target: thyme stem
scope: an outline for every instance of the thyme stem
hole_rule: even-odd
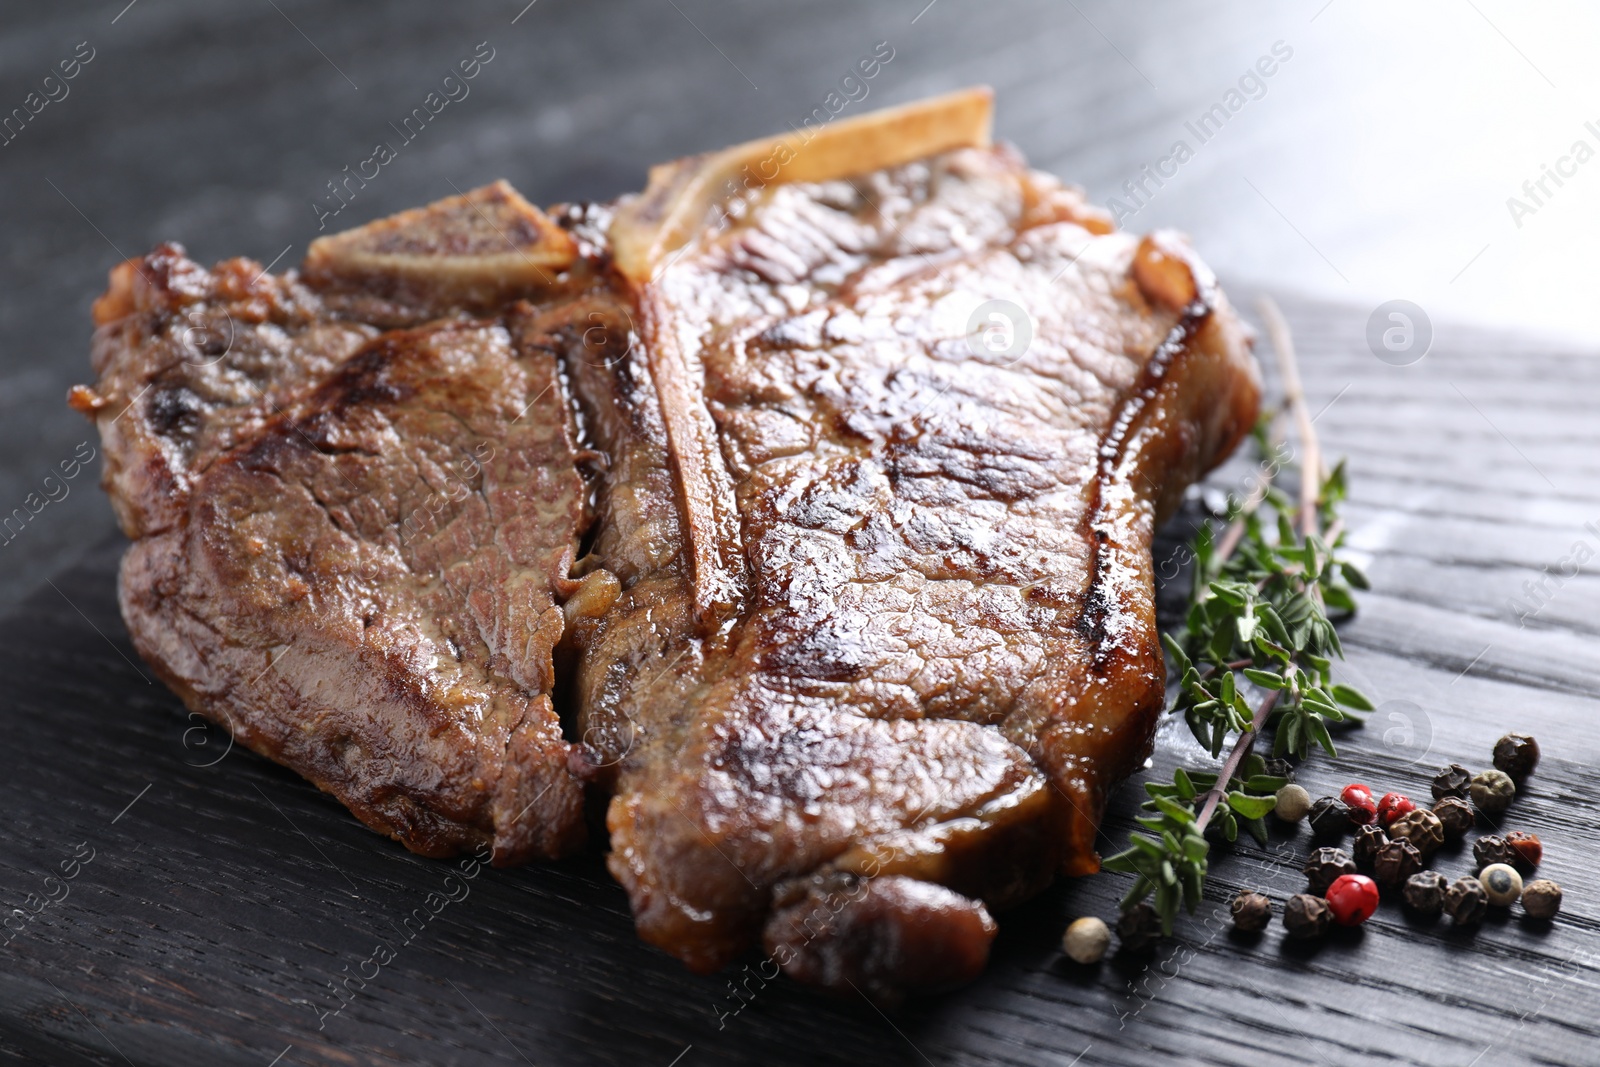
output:
[[[1322,478],[1319,442],[1307,411],[1291,335],[1280,309],[1270,297],[1262,296],[1259,304],[1285,385],[1286,402],[1294,418],[1302,449],[1299,526],[1303,536],[1317,533],[1318,491]],[[1241,733],[1219,773],[1217,787],[1210,791],[1197,817],[1197,828],[1203,831],[1226,793],[1226,786],[1237,773],[1269,718],[1281,690],[1270,690],[1256,710],[1249,727]],[[1218,547],[1219,560],[1226,561],[1242,539],[1245,523],[1240,519],[1230,525]]]
[[[1299,491],[1300,504],[1299,527],[1303,534],[1309,536],[1318,533],[1317,510],[1318,492],[1325,475],[1321,459],[1319,444],[1306,405],[1291,334],[1281,311],[1271,298],[1263,296],[1257,305],[1266,325],[1284,382],[1285,400],[1294,418],[1302,449],[1301,473]]]

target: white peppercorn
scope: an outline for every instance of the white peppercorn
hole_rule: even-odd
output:
[[[1529,917],[1542,920],[1553,918],[1559,911],[1562,900],[1562,891],[1559,885],[1547,879],[1538,879],[1528,883],[1523,889],[1522,902],[1524,910]]]
[[[1103,958],[1110,945],[1111,933],[1106,923],[1097,917],[1087,916],[1076,919],[1068,926],[1063,937],[1063,950],[1068,957],[1080,964],[1090,964],[1098,962]]]
[[[1274,814],[1278,819],[1295,824],[1305,817],[1311,807],[1311,799],[1309,794],[1302,786],[1290,783],[1277,790]]]
[[[1487,896],[1488,903],[1498,906],[1509,906],[1521,896],[1523,889],[1521,874],[1509,864],[1497,863],[1485,867],[1480,873],[1478,878]]]

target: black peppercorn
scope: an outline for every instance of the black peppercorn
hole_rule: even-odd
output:
[[[1295,781],[1295,774],[1292,766],[1287,760],[1275,758],[1265,760],[1264,772],[1267,776],[1282,778],[1291,783]]]
[[[1313,804],[1308,819],[1314,836],[1322,838],[1340,838],[1352,828],[1348,806],[1335,797],[1321,797]]]
[[[1302,868],[1308,880],[1308,892],[1321,895],[1325,893],[1334,880],[1343,875],[1356,873],[1357,869],[1356,864],[1344,850],[1337,848],[1325,847],[1314,850]]]
[[[1319,936],[1327,930],[1332,921],[1332,912],[1324,899],[1311,894],[1297,894],[1289,898],[1284,907],[1283,923],[1290,937],[1298,939],[1306,939]]]
[[[1449,764],[1438,771],[1432,779],[1432,793],[1435,800],[1448,796],[1467,797],[1472,773],[1459,764]]]
[[[1473,855],[1478,869],[1495,864],[1514,864],[1518,858],[1513,846],[1501,835],[1486,835],[1477,839],[1473,845]]]
[[[1494,766],[1514,779],[1520,780],[1532,773],[1540,757],[1540,749],[1534,738],[1525,734],[1510,733],[1504,736],[1495,744],[1493,752]]]
[[[1407,839],[1426,857],[1444,844],[1445,834],[1441,819],[1432,810],[1417,808],[1398,819],[1388,827],[1391,839]]]
[[[1358,867],[1370,870],[1380,849],[1389,842],[1389,838],[1383,829],[1376,825],[1368,825],[1357,828],[1351,852]]]
[[[1559,910],[1562,898],[1562,891],[1559,885],[1547,879],[1539,879],[1528,883],[1524,888],[1522,896],[1523,908],[1528,916],[1535,919],[1549,919],[1554,917]]]
[[[1471,806],[1465,799],[1455,796],[1447,796],[1440,799],[1433,805],[1432,810],[1439,818],[1448,839],[1459,840],[1472,828],[1475,822],[1475,813]]]
[[[1427,870],[1411,875],[1406,881],[1403,892],[1403,897],[1405,905],[1422,915],[1437,916],[1443,909],[1445,892],[1448,884],[1444,876],[1435,871]]]
[[[1140,903],[1122,912],[1116,926],[1121,951],[1138,952],[1150,947],[1161,935],[1161,925],[1159,916],[1150,904]]]
[[[1374,878],[1381,886],[1392,887],[1400,885],[1422,869],[1423,863],[1421,853],[1410,840],[1397,839],[1387,843],[1379,850],[1374,863]]]
[[[1258,932],[1266,928],[1272,914],[1272,906],[1269,898],[1258,892],[1243,890],[1233,900],[1231,906],[1232,917],[1235,927],[1244,932]]]
[[[1473,803],[1477,809],[1491,816],[1498,815],[1508,807],[1516,793],[1515,783],[1505,772],[1492,769],[1480,772],[1473,776],[1469,787]]]
[[[1444,892],[1444,911],[1449,914],[1456,925],[1472,925],[1481,921],[1488,908],[1488,896],[1480,882],[1476,878],[1462,877],[1451,883]]]

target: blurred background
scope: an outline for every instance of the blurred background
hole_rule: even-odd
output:
[[[505,176],[536,202],[610,197],[641,187],[648,164],[798,125],[864,57],[892,55],[847,114],[982,81],[997,89],[998,129],[1038,166],[1080,184],[1137,230],[1166,225],[1188,231],[1226,283],[1361,309],[1409,299],[1437,325],[1487,326],[1579,356],[1597,350],[1590,251],[1600,220],[1600,82],[1591,51],[1600,14],[1593,5],[1462,0],[1391,4],[1335,0],[1139,4],[1092,0],[900,0],[864,5],[818,0],[759,5],[697,0],[500,0],[470,3],[153,0],[44,4],[7,1],[0,27],[0,115],[14,114],[0,145],[0,256],[0,512],[10,513],[93,434],[62,402],[68,385],[88,379],[89,306],[116,261],[174,239],[203,261],[243,254],[281,270],[299,261],[331,200],[327,183],[369,158],[380,140],[402,146],[329,225],[331,231]],[[0,552],[0,611],[16,602],[114,528],[92,466]],[[458,64],[490,56],[467,89],[406,144],[394,129]]]

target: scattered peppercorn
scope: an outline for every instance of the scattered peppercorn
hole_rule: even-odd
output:
[[[1534,738],[1525,734],[1510,733],[1499,739],[1493,748],[1493,760],[1494,766],[1514,779],[1522,780],[1532,773],[1540,758],[1540,749]]]
[[[1351,829],[1350,809],[1341,801],[1332,797],[1321,797],[1312,805],[1308,817],[1314,835],[1323,838],[1334,838],[1341,837]]]
[[[1407,881],[1410,877],[1423,869],[1422,854],[1410,840],[1396,839],[1387,843],[1379,851],[1373,864],[1374,876],[1378,884],[1388,887],[1396,887]]]
[[[1307,791],[1301,786],[1291,783],[1278,790],[1274,812],[1277,818],[1290,823],[1297,823],[1312,809],[1311,799]]]
[[[1403,892],[1403,898],[1406,906],[1421,914],[1429,916],[1437,916],[1443,909],[1445,892],[1448,883],[1442,874],[1431,870],[1425,870],[1413,875],[1406,881]]]
[[[1378,818],[1382,825],[1387,826],[1400,817],[1416,809],[1416,804],[1406,796],[1393,792],[1383,794],[1377,805]]]
[[[1104,956],[1110,944],[1111,933],[1104,921],[1096,917],[1086,917],[1075,919],[1066,929],[1063,939],[1063,950],[1068,957],[1080,964],[1091,964],[1099,962]]]
[[[1474,805],[1481,811],[1492,816],[1503,812],[1509,805],[1516,793],[1515,783],[1505,772],[1493,769],[1480,772],[1473,777],[1469,788]]]
[[[1357,867],[1351,857],[1343,849],[1324,847],[1313,851],[1303,867],[1303,871],[1308,881],[1308,893],[1323,894],[1334,881],[1343,875],[1356,873]]]
[[[1487,909],[1488,897],[1483,887],[1477,879],[1472,877],[1462,877],[1451,883],[1444,891],[1443,910],[1450,915],[1455,925],[1459,926],[1476,924],[1482,919]]]
[[[1368,787],[1358,783],[1352,783],[1342,790],[1339,798],[1349,809],[1349,819],[1353,825],[1364,825],[1373,823],[1377,818],[1377,806]]]
[[[1356,926],[1362,924],[1375,912],[1379,902],[1379,889],[1372,879],[1360,874],[1347,874],[1339,877],[1328,888],[1325,898],[1335,921],[1344,926]]]
[[[1419,808],[1396,820],[1389,828],[1391,839],[1405,839],[1410,841],[1424,857],[1429,856],[1444,843],[1444,829],[1441,819],[1431,810]]]
[[[1326,901],[1320,897],[1310,894],[1296,894],[1288,899],[1284,907],[1283,923],[1290,937],[1298,939],[1307,939],[1319,936],[1327,930],[1332,921],[1332,913]]]
[[[1484,835],[1476,840],[1473,845],[1473,855],[1479,869],[1496,864],[1511,864],[1517,855],[1505,838],[1499,835]]]
[[[1279,758],[1272,758],[1265,761],[1264,773],[1268,776],[1282,778],[1291,783],[1295,781],[1295,772],[1288,760]]]
[[[1526,875],[1536,868],[1542,859],[1542,843],[1537,835],[1526,831],[1513,831],[1504,835],[1505,841],[1514,854],[1513,864],[1522,873]]]
[[[1438,816],[1448,839],[1459,840],[1475,825],[1475,812],[1466,800],[1457,796],[1446,796],[1436,801],[1431,810]]]
[[[1356,831],[1351,852],[1358,867],[1370,869],[1380,849],[1390,841],[1388,835],[1377,825],[1359,827]]]
[[[1523,892],[1523,880],[1515,868],[1507,864],[1493,864],[1480,871],[1479,881],[1485,892],[1489,903],[1498,906],[1508,906],[1516,902]]]
[[[1266,896],[1258,892],[1243,890],[1232,900],[1231,909],[1234,926],[1244,932],[1258,932],[1264,929],[1270,921],[1272,913],[1271,900]]]
[[[1149,903],[1140,903],[1122,912],[1115,927],[1122,951],[1137,952],[1150,947],[1161,935],[1161,922],[1158,914]]]
[[[1538,879],[1528,883],[1523,889],[1522,902],[1526,914],[1532,918],[1545,920],[1553,918],[1559,911],[1562,900],[1562,891],[1559,885],[1547,879]]]
[[[1455,796],[1465,798],[1469,795],[1471,772],[1459,764],[1449,764],[1438,771],[1432,779],[1432,796],[1437,800],[1447,796]]]

